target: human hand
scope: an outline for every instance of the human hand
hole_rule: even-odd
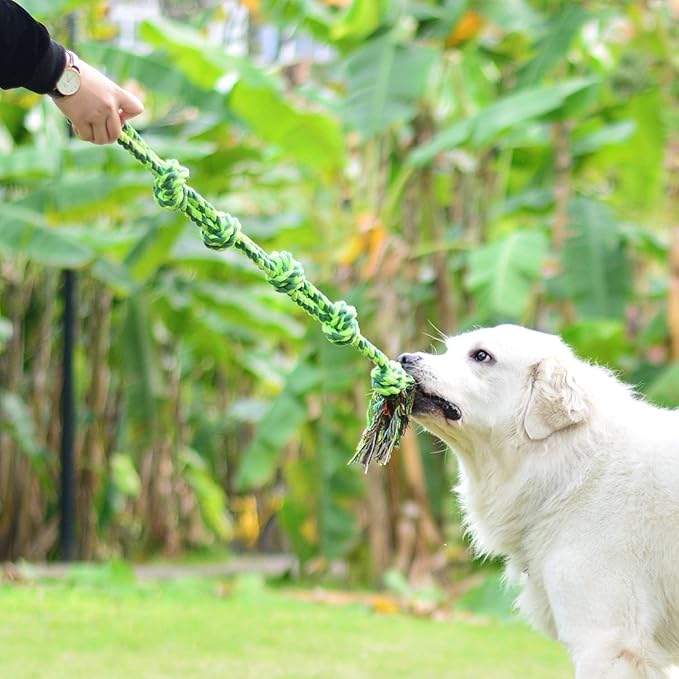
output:
[[[144,107],[137,97],[120,87],[96,69],[80,59],[79,63],[81,84],[79,90],[72,95],[53,98],[56,105],[71,122],[76,135],[83,140],[99,144],[114,143],[121,134],[122,124],[128,119],[143,113]]]

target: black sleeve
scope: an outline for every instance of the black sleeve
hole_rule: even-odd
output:
[[[60,44],[52,40],[45,26],[37,22],[22,8],[11,0],[0,0],[0,88],[5,89],[24,87],[37,93],[44,94],[53,90],[65,67],[65,50]]]

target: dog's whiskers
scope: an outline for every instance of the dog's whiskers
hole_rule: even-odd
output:
[[[427,322],[434,330],[438,335],[438,337],[433,337],[435,336],[427,335],[438,341],[444,343],[448,339],[448,335],[442,331],[431,321],[427,319]]]

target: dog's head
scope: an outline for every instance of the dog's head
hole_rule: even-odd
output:
[[[402,354],[399,359],[404,368],[416,379],[417,389],[413,412],[413,418],[438,437],[457,448],[500,439],[514,439],[517,435],[533,440],[544,440],[556,433],[587,420],[590,404],[578,376],[584,366],[559,337],[511,325],[503,325],[469,332],[447,339],[447,352],[439,355],[423,353]]]

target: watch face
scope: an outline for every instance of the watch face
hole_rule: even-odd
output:
[[[67,68],[62,75],[57,84],[57,89],[61,94],[66,96],[74,94],[77,92],[80,86],[80,74],[73,69]]]

